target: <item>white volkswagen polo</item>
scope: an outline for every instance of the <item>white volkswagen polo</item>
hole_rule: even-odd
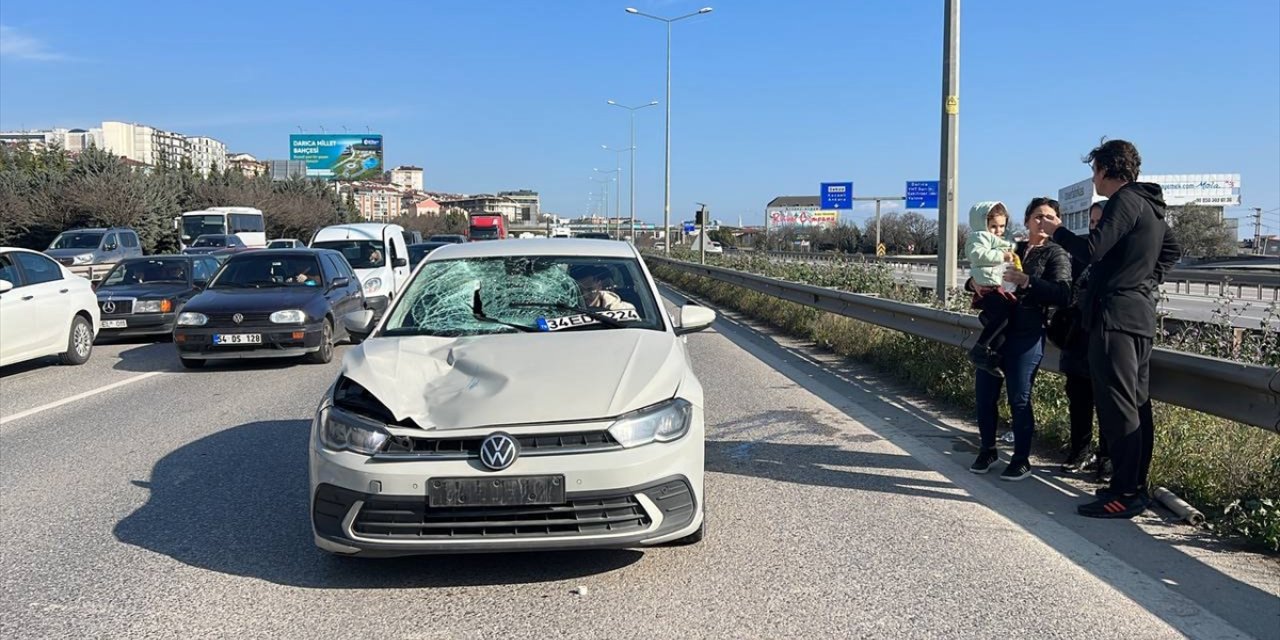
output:
[[[341,372],[319,406],[310,439],[310,496],[315,543],[323,550],[342,555],[381,556],[433,553],[641,546],[702,540],[703,532],[704,429],[702,388],[691,368],[682,335],[708,327],[716,316],[695,304],[682,307],[677,324],[666,314],[651,276],[632,245],[614,241],[533,239],[442,246],[418,266],[405,290],[370,334],[368,311],[345,319],[350,330],[371,335],[345,357]]]

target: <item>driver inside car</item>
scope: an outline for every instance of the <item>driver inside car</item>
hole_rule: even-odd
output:
[[[615,310],[635,310],[634,305],[625,301],[615,292],[611,290],[614,286],[610,271],[604,267],[583,267],[575,276],[582,294],[583,306],[594,309]]]

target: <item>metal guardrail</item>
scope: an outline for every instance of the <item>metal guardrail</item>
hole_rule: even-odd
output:
[[[1152,351],[1150,393],[1157,400],[1280,433],[1280,372],[1277,368],[1235,362],[1223,359],[1158,348]],[[872,295],[853,293],[781,280],[724,268],[698,264],[646,254],[644,260],[690,274],[734,285],[799,304],[962,348],[970,347],[982,328],[976,316],[939,310],[928,306],[888,300]],[[1059,373],[1059,349],[1047,342],[1042,368]]]
[[[1243,297],[1243,288],[1256,289],[1258,300],[1264,300],[1264,289],[1271,289],[1271,300],[1280,300],[1280,273],[1267,272],[1257,269],[1222,270],[1205,268],[1197,269],[1172,269],[1165,278],[1165,283],[1174,285],[1176,293],[1193,294],[1194,285],[1203,285],[1202,295],[1227,295],[1233,288],[1237,297]],[[806,261],[836,262],[843,261],[881,262],[893,265],[900,265],[909,269],[922,268],[929,270],[936,268],[937,256],[875,256],[830,252],[808,252],[762,251],[757,253],[777,258]],[[957,266],[967,267],[967,261],[961,260]]]

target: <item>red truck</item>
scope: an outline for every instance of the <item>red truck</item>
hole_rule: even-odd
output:
[[[506,239],[508,235],[506,223],[504,216],[496,214],[474,214],[469,217],[468,237],[470,241]]]

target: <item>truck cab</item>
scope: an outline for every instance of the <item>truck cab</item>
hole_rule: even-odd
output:
[[[412,269],[409,260],[409,253],[405,240],[404,229],[398,225],[374,223],[360,223],[328,226],[317,231],[310,243],[310,247],[331,249],[342,253],[361,281],[367,308],[374,311],[375,317],[380,318],[407,282]]]
[[[470,241],[507,239],[508,235],[505,217],[500,214],[474,214],[470,216],[468,231],[468,237]]]

